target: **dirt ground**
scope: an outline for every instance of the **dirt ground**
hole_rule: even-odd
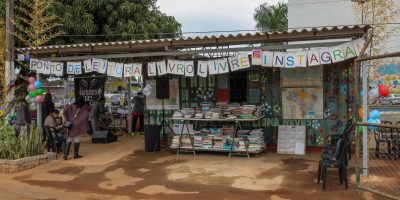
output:
[[[279,155],[273,152],[266,152],[256,157],[233,157],[229,159],[226,153],[198,153],[195,157],[191,154],[183,154],[177,155],[173,152],[165,150],[154,153],[144,152],[143,136],[131,137],[122,136],[118,142],[110,144],[91,144],[88,137],[84,139],[81,149],[82,159],[65,161],[60,158],[56,161],[22,172],[14,174],[0,174],[0,199],[35,199],[39,200],[66,199],[110,200],[141,199],[169,199],[173,200],[204,199],[210,200],[215,199],[261,199],[282,200],[313,199],[317,200],[342,199],[364,199],[368,200],[385,198],[363,191],[356,190],[353,181],[350,182],[349,189],[345,190],[344,186],[339,184],[336,170],[331,170],[328,179],[327,190],[322,192],[321,185],[316,184],[316,176],[319,154],[309,154],[305,156],[299,156]],[[351,179],[354,180],[354,170],[350,167]]]

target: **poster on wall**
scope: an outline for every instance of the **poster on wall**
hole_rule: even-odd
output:
[[[174,80],[169,80],[169,92],[170,98],[164,100],[164,108],[167,110],[174,110],[179,109],[179,83],[178,79],[172,79]],[[146,106],[148,110],[162,110],[162,100],[156,98],[156,89],[157,91],[156,85],[156,81],[154,80],[148,80],[146,83],[150,85],[152,89],[151,95],[147,96],[146,97]]]
[[[306,137],[306,126],[281,125],[280,125],[278,129],[278,133],[277,152],[279,154],[290,154],[301,155],[305,155]]]
[[[90,103],[90,104],[95,101],[100,97],[104,97],[105,85],[106,80],[107,76],[96,76],[94,77],[75,77],[74,81],[75,93],[75,98],[79,95],[83,96],[85,100],[85,102]]]
[[[300,68],[290,69],[284,68],[280,70],[281,83],[281,87],[319,87],[323,85],[323,67],[321,66],[314,66],[316,67]]]
[[[392,94],[400,94],[400,63],[392,64],[394,63],[391,64],[381,65],[376,68],[375,82],[389,86],[390,92]]]
[[[323,119],[323,87],[318,87],[316,88],[282,88],[282,103],[283,119]]]

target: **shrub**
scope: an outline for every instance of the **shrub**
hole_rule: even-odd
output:
[[[39,155],[43,154],[44,150],[44,144],[42,140],[43,136],[42,132],[35,127],[33,127],[30,134],[27,134],[27,130],[25,130],[25,135],[22,141],[20,138],[15,137],[14,132],[13,126],[9,125],[6,120],[0,121],[0,159],[17,159]]]

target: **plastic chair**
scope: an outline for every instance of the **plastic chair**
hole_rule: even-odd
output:
[[[47,152],[54,151],[52,152],[56,152],[56,145],[54,137],[52,133],[52,127],[46,126],[44,126],[43,129],[46,136],[46,140]]]
[[[337,135],[337,139],[338,138],[335,142],[331,144],[326,146],[323,150],[323,152],[321,156],[322,159],[327,158],[331,158],[333,155],[335,153],[338,140],[345,138],[348,143],[350,143],[351,140],[350,139],[351,134],[354,130],[354,121],[352,117],[351,119],[349,119],[343,132],[341,135]],[[348,150],[349,152],[349,161],[351,158],[351,151],[350,146]]]
[[[381,149],[381,145],[385,143],[387,144],[387,149],[389,154],[391,154],[392,153],[391,148],[393,136],[392,135],[392,130],[389,128],[382,127],[378,127],[377,129],[373,131],[376,144],[375,151],[375,157],[378,158],[380,157],[380,154],[384,153],[380,151]],[[390,125],[394,124],[393,123],[389,121],[382,121],[381,124]]]
[[[333,157],[328,159],[323,159],[319,161],[318,174],[318,178],[317,183],[320,184],[321,177],[322,178],[323,184],[322,189],[324,190],[326,189],[327,175],[328,168],[338,168],[339,172],[339,176],[340,184],[346,183],[345,184],[345,188],[347,189],[348,188],[347,169],[348,162],[347,161],[347,155],[349,143],[347,142],[345,138],[341,138],[337,143],[335,153]]]
[[[47,150],[48,152],[52,151],[57,153],[58,154],[62,152],[63,152],[64,143],[66,142],[65,138],[62,136],[57,135],[56,130],[54,127],[45,126],[44,129],[45,135],[46,133],[47,143]]]

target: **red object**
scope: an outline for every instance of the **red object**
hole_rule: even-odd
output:
[[[229,89],[218,89],[217,100],[219,102],[225,102],[229,101]]]
[[[388,96],[390,92],[389,91],[389,87],[385,85],[379,85],[378,90],[379,88],[379,94],[383,97],[384,97]]]
[[[143,115],[143,113],[141,112],[132,112],[132,115],[135,116]]]

